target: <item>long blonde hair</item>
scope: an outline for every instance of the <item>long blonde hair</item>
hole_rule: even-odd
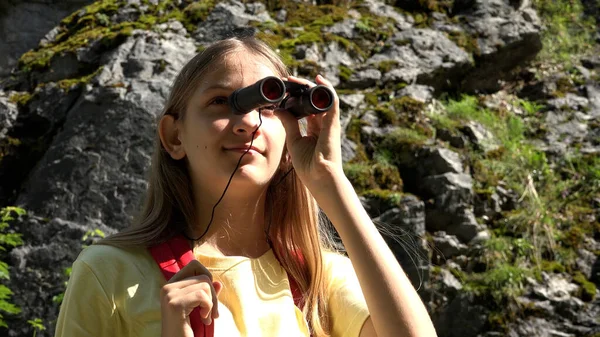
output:
[[[284,155],[279,169],[273,178],[267,192],[266,213],[270,215],[271,226],[268,233],[273,249],[284,269],[297,283],[303,294],[303,313],[314,336],[322,337],[330,335],[330,322],[327,303],[325,275],[323,269],[322,253],[333,250],[332,240],[319,216],[319,206],[293,170],[285,177],[292,164],[286,158],[284,149]],[[190,176],[185,160],[173,160],[162,145],[157,130],[147,193],[141,213],[130,227],[97,243],[123,247],[140,246],[149,247],[162,242],[189,229],[196,223],[197,215]],[[213,43],[187,63],[179,73],[160,117],[169,113],[181,119],[191,96],[204,73],[213,63],[221,60],[224,55],[234,52],[246,51],[265,58],[271,62],[279,76],[288,77],[289,71],[278,55],[264,43],[252,37],[230,38]]]

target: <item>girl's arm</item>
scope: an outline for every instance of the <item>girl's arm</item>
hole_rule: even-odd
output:
[[[430,337],[436,336],[435,329],[428,313],[418,294],[385,241],[379,233],[361,203],[352,186],[343,173],[339,172],[330,180],[332,184],[324,185],[320,188],[311,190],[318,203],[336,228],[342,240],[355,270],[369,309],[370,315],[361,332],[361,337],[370,337],[369,330],[374,329],[378,337],[390,336],[399,337],[425,336]]]
[[[302,134],[298,121],[289,113],[279,113],[286,130],[286,143],[295,169],[302,182],[306,185],[338,231],[353,265],[368,306],[371,317],[366,323],[361,334],[365,337],[373,326],[378,337],[429,337],[436,336],[435,328],[420,298],[386,243],[375,227],[343,171],[341,152],[341,133],[339,100],[331,83],[319,75],[316,79],[317,84],[324,85],[330,88],[334,94],[334,105],[327,113],[307,117],[307,135]],[[288,80],[312,86],[316,85],[308,81],[290,76]]]

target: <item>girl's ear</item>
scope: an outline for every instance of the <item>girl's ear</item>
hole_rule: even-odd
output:
[[[185,157],[185,150],[183,145],[180,139],[181,133],[181,123],[178,122],[173,115],[167,114],[161,118],[159,123],[158,128],[160,138],[162,145],[174,160],[179,160]]]

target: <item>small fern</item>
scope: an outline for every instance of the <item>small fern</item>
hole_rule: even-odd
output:
[[[4,252],[9,248],[13,248],[23,244],[21,234],[9,231],[9,222],[14,220],[14,215],[20,216],[26,213],[24,209],[10,206],[0,209],[0,251]],[[8,327],[2,314],[18,314],[21,310],[13,304],[8,301],[13,293],[9,288],[4,285],[0,284],[0,327]],[[0,261],[0,279],[9,280],[9,268],[7,263],[3,261]]]

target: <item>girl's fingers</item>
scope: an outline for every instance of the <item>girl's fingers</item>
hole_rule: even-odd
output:
[[[297,119],[289,112],[284,109],[276,109],[275,113],[280,119],[286,131],[286,142],[289,148],[297,140],[302,138],[302,134],[300,129],[300,125]]]
[[[320,113],[319,115],[311,115],[307,117],[306,116],[307,122],[307,134],[308,136],[319,137],[320,133],[321,133],[322,123],[322,118],[323,118]]]

